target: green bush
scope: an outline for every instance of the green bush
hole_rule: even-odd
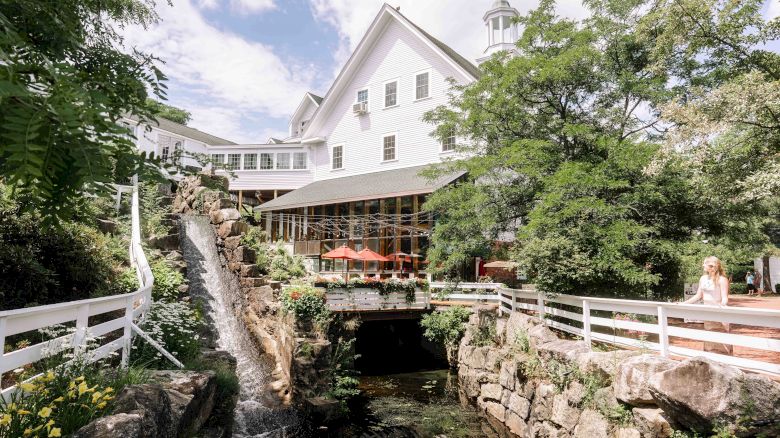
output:
[[[164,259],[159,259],[152,262],[151,267],[152,273],[154,277],[153,294],[154,301],[175,301],[178,297],[178,287],[184,283],[184,278],[182,274],[170,267]]]
[[[453,306],[442,312],[434,312],[424,315],[420,323],[425,330],[423,334],[428,340],[442,344],[446,349],[448,360],[451,366],[455,366],[457,362],[457,353],[458,345],[466,330],[466,323],[471,315],[471,311],[461,306]]]
[[[306,270],[303,264],[303,259],[299,256],[294,256],[288,253],[281,241],[277,243],[275,250],[270,251],[271,262],[269,272],[273,281],[287,281],[292,279],[303,278],[306,274]]]
[[[153,303],[141,327],[148,335],[180,361],[185,362],[193,359],[198,356],[200,348],[198,332],[201,322],[196,313],[188,304],[181,302],[166,302],[161,301]],[[156,349],[142,338],[138,336],[134,338],[132,358],[134,363],[141,364],[153,368],[167,369],[172,366],[171,362]]]
[[[295,315],[297,319],[305,321],[322,320],[326,318],[329,314],[326,304],[324,294],[312,286],[304,285],[296,285],[283,290],[281,297],[282,308],[287,312]]]
[[[256,257],[256,263],[264,273],[269,272],[271,263],[269,252],[267,233],[259,227],[251,227],[248,232],[241,236],[241,244],[255,251]]]

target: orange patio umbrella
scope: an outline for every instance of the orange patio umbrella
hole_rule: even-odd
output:
[[[320,256],[323,258],[334,259],[342,259],[363,260],[362,256],[344,244],[340,247]],[[346,278],[346,265],[344,268],[345,281],[349,279]]]
[[[391,260],[368,248],[366,248],[358,252],[358,255],[360,255],[364,261],[371,261],[386,262]],[[364,262],[364,278],[365,274],[367,268]]]

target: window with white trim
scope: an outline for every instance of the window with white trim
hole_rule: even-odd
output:
[[[397,87],[398,81],[393,81],[385,84],[385,108],[391,107],[397,105]]]
[[[225,155],[223,154],[211,154],[211,160],[213,164],[217,167],[221,167],[222,163],[223,165],[225,161]]]
[[[290,154],[288,153],[277,153],[276,156],[276,168],[279,169],[290,169]]]
[[[427,71],[423,73],[420,73],[415,76],[416,93],[415,96],[416,100],[417,100],[429,97],[429,79],[430,75]]]
[[[257,155],[258,154],[255,153],[251,154],[244,154],[243,161],[243,169],[246,170],[256,170],[257,168]]]
[[[158,142],[160,149],[160,157],[162,161],[168,161],[171,155],[171,148],[172,138],[166,135],[158,134]]]
[[[456,137],[454,131],[450,130],[447,136],[444,137],[442,141],[442,152],[447,152],[454,151],[456,147]]]
[[[293,155],[293,169],[300,170],[307,169],[307,164],[308,158],[306,152],[295,152]]]
[[[260,169],[263,170],[272,170],[274,167],[274,158],[272,153],[261,153],[260,156]]]
[[[367,105],[369,97],[368,93],[368,89],[362,89],[357,92],[357,96],[356,103],[365,102]]]
[[[388,135],[383,137],[383,161],[395,160],[396,156],[396,134]]]
[[[226,168],[230,170],[236,170],[240,169],[241,158],[241,154],[228,154],[227,160],[228,159]]]
[[[332,169],[336,170],[337,169],[343,169],[343,145],[333,146],[332,157]]]

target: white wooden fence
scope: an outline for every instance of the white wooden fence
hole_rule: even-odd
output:
[[[763,328],[780,329],[780,311],[775,310],[647,301],[599,298],[567,295],[550,297],[534,290],[509,289],[502,286],[495,295],[467,294],[448,294],[448,300],[499,303],[499,313],[509,313],[515,311],[525,311],[539,317],[550,327],[581,337],[587,342],[597,341],[625,347],[642,348],[655,351],[666,357],[673,355],[685,357],[705,356],[713,360],[746,369],[780,376],[780,363],[703,351],[678,345],[690,341],[706,342],[743,347],[775,353],[780,352],[780,339],[739,334],[708,331],[701,328],[691,328],[669,323],[669,318],[701,320],[732,324],[732,332],[736,325]],[[652,323],[613,318],[616,313],[623,314],[642,315]],[[627,337],[627,331],[641,332],[643,336]]]
[[[336,289],[331,291],[327,291],[325,296],[328,309],[335,312],[394,310],[418,310],[427,309],[430,304],[430,291],[417,290],[415,293],[415,301],[411,303],[406,301],[406,293],[402,292],[395,292],[384,295],[380,295],[376,290],[368,288],[355,288],[349,292],[344,289]]]
[[[121,365],[128,366],[133,333],[139,334],[179,367],[183,368],[183,365],[141,330],[136,323],[149,309],[152,302],[152,289],[154,280],[150,266],[142,248],[141,240],[138,191],[137,184],[132,188],[131,242],[129,248],[130,261],[135,268],[140,286],[139,290],[127,294],[5,311],[0,311],[0,375],[36,362],[46,357],[69,350],[75,353],[84,353],[83,359],[92,362],[108,357],[112,353],[122,349]],[[18,334],[76,321],[73,333],[6,353],[4,349],[7,337]],[[87,352],[87,342],[96,340],[100,337],[120,329],[123,330],[122,336],[107,342]],[[122,316],[92,326],[88,325],[90,317],[101,315],[118,311],[124,311]],[[2,390],[2,397],[6,399],[15,389],[15,385]]]

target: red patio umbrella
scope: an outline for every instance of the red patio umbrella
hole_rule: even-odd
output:
[[[322,258],[337,259],[342,259],[363,260],[362,256],[361,256],[345,244],[344,245],[325,254],[321,255]],[[347,281],[346,274],[346,265],[344,271],[345,277],[345,281]]]
[[[360,255],[364,261],[372,261],[385,262],[390,261],[390,259],[379,254],[368,248],[366,248],[358,252],[358,255]],[[364,278],[365,274],[367,268],[365,262],[364,264]]]

